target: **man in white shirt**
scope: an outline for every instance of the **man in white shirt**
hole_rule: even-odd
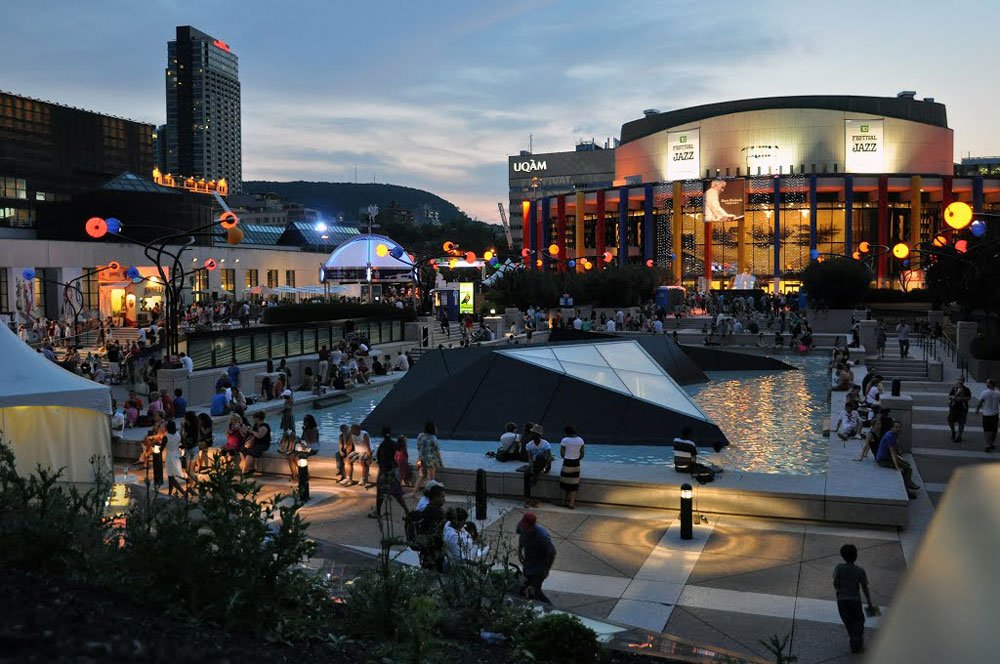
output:
[[[616,332],[616,323],[614,318],[609,318],[606,323],[606,332]]]
[[[726,181],[719,179],[713,180],[704,197],[704,221],[708,222],[723,221],[730,221],[736,219],[735,215],[729,214],[722,206],[720,200],[721,193],[726,189]]]
[[[994,452],[1000,413],[1000,393],[994,379],[988,379],[986,385],[986,389],[980,394],[976,412],[982,412],[982,423],[986,444],[985,452]]]
[[[847,403],[844,409],[840,414],[835,428],[838,437],[845,441],[850,438],[859,434],[862,423],[861,418],[853,403]]]
[[[658,318],[653,323],[653,330],[654,334],[663,334],[663,321]]]
[[[401,371],[408,371],[410,367],[408,357],[401,351],[397,351],[397,357],[393,366],[394,370]]]
[[[339,346],[335,346],[330,352],[330,367],[339,367],[343,358],[343,352]]]
[[[573,328],[576,330],[582,330],[583,324],[583,323],[582,319],[578,316],[576,316],[573,321]]]
[[[180,361],[183,367],[186,371],[188,375],[193,374],[193,361],[186,353],[182,352],[180,354]]]
[[[908,354],[910,343],[908,338],[909,330],[909,326],[905,321],[898,324],[896,329],[901,359],[908,357]]]
[[[625,316],[622,310],[618,310],[614,316],[616,323],[620,326],[624,324]]]
[[[536,423],[530,430],[530,440],[525,446],[525,451],[528,455],[529,463],[525,471],[524,485],[525,507],[534,507],[538,505],[538,501],[531,498],[531,488],[541,474],[546,474],[551,470],[552,456],[552,449],[550,443],[542,437],[543,433],[543,427]]]

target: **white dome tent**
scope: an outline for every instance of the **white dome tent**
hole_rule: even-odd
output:
[[[349,240],[333,251],[321,268],[321,281],[326,284],[334,284],[347,287],[346,292],[352,297],[360,297],[362,301],[378,301],[382,295],[384,285],[404,287],[415,282],[414,260],[400,244],[388,237],[376,234],[365,234]]]
[[[0,351],[6,368],[4,381],[0,381],[0,427],[5,442],[13,448],[19,472],[31,472],[39,465],[55,470],[64,469],[61,481],[91,483],[95,478],[91,458],[103,456],[106,472],[111,472],[111,393],[109,388],[69,372],[30,348],[5,326],[0,324]]]

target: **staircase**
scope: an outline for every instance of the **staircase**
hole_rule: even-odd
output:
[[[866,359],[866,364],[870,371],[881,374],[886,382],[897,378],[904,381],[928,381],[927,363],[924,359],[914,357],[915,352],[918,352],[916,348],[911,346],[909,358],[902,358],[899,353],[898,344],[894,339],[889,339],[886,349],[882,357]]]

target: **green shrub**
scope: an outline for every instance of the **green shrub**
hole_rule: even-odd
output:
[[[558,664],[585,664],[599,661],[600,647],[595,632],[581,623],[576,617],[561,613],[551,613],[529,623],[524,629],[520,645],[533,655],[537,661]]]
[[[867,266],[862,262],[847,258],[833,258],[822,262],[816,261],[811,262],[802,273],[802,285],[808,297],[810,307],[817,309],[851,309],[862,303],[869,289],[872,276]]]
[[[393,306],[385,304],[369,304],[350,302],[325,302],[317,303],[283,304],[266,310],[262,319],[263,324],[292,324],[352,319],[393,320],[416,321],[416,313],[410,306],[401,310]]]
[[[519,270],[506,273],[488,289],[487,296],[500,312],[505,307],[517,307],[525,310],[528,306],[557,307],[562,294],[567,294],[572,297],[576,306],[589,305],[606,307],[615,306],[636,306],[654,298],[655,287],[672,283],[672,277],[667,270],[636,265],[621,266],[613,265],[601,270],[591,270],[583,273],[533,270]]]
[[[993,361],[1000,360],[1000,336],[994,335],[978,335],[970,342],[970,353],[975,359],[987,361]]]

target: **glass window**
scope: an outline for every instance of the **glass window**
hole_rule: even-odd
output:
[[[4,267],[0,267],[0,311],[6,312],[9,311],[8,286],[8,268]]]
[[[562,362],[566,375],[616,391],[628,395],[629,391],[621,380],[612,369],[571,362]]]
[[[636,397],[664,407],[684,413],[702,419],[706,419],[704,415],[682,389],[665,376],[622,370],[618,370],[617,374],[627,387],[629,392]]]
[[[285,270],[285,285],[291,287],[296,287],[296,275],[295,270]]]
[[[616,369],[623,369],[660,375],[663,371],[653,360],[640,349],[636,349],[633,343],[608,343],[594,346],[607,361],[608,365]]]
[[[258,286],[258,269],[248,269],[246,272],[246,288],[252,288]]]
[[[235,293],[235,269],[229,268],[224,268],[220,270],[221,289],[230,293]]]
[[[99,293],[98,274],[95,268],[84,269],[84,276],[80,282],[80,286],[83,296],[83,306],[85,310],[92,311],[97,311],[99,308]]]
[[[274,269],[275,270],[267,270],[267,288],[275,288],[279,286],[278,279],[278,270]]]
[[[598,351],[594,345],[587,345],[583,346],[577,346],[559,347],[553,349],[556,357],[561,361],[566,361],[605,367],[608,365],[603,356]]]

